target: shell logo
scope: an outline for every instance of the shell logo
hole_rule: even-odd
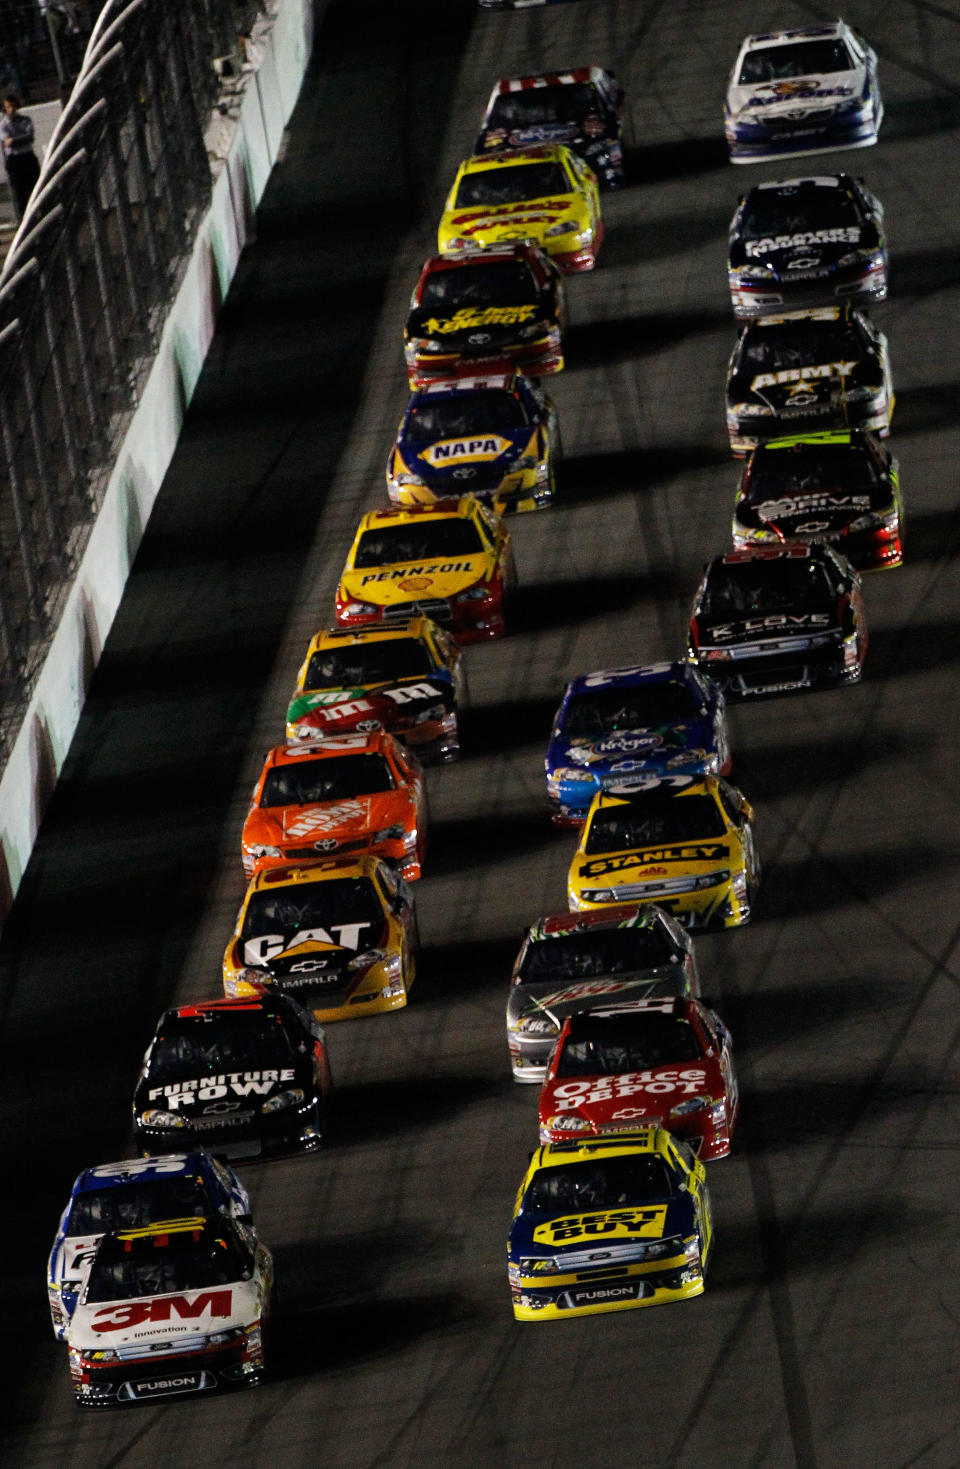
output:
[[[401,590],[411,592],[421,592],[430,589],[434,584],[433,578],[424,577],[410,577],[398,582],[398,585]]]

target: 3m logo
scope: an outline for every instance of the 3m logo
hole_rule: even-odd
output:
[[[152,1323],[168,1323],[176,1317],[185,1320],[195,1320],[206,1314],[215,1317],[229,1318],[232,1307],[232,1291],[227,1289],[202,1292],[192,1300],[183,1294],[148,1300],[130,1302],[104,1308],[96,1313],[91,1329],[100,1334],[114,1331],[125,1330],[148,1321]]]

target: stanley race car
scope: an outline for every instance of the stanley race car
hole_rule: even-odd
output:
[[[545,760],[547,787],[556,825],[575,826],[583,822],[595,793],[634,775],[680,773],[728,774],[732,765],[722,692],[686,662],[665,663],[609,670],[583,675],[569,683],[555,717]]]
[[[730,694],[744,698],[859,681],[869,641],[859,577],[847,559],[825,544],[730,552],[709,562],[694,601],[689,631],[689,656]]]
[[[466,378],[440,379],[413,393],[399,428],[397,440],[388,457],[386,475],[389,498],[395,506],[433,504],[442,499],[470,493],[497,512],[530,511],[549,505],[554,498],[555,462],[559,452],[558,416],[550,400],[532,380],[511,372]]]
[[[361,521],[343,570],[336,597],[336,620],[340,626],[359,628],[425,614],[444,626],[460,644],[498,638],[505,633],[506,604],[515,581],[511,537],[502,519],[470,496],[458,501],[442,501],[433,506],[369,512]]]
[[[803,154],[874,145],[884,115],[877,74],[877,55],[861,36],[841,20],[832,23],[750,35],[743,42],[731,73],[725,104],[725,133],[731,161],[737,164],[767,161]]]
[[[741,456],[760,442],[792,434],[810,434],[832,429],[865,428],[887,435],[894,405],[894,394],[886,338],[859,309],[846,305],[797,311],[760,317],[745,325],[728,364],[726,422],[733,454]]]
[[[541,246],[564,274],[593,269],[604,235],[597,178],[592,169],[572,149],[560,144],[471,157],[461,162],[438,228],[438,254],[449,255],[525,240]]]
[[[742,925],[751,918],[761,874],[753,828],[753,810],[741,793],[720,777],[674,775],[661,778],[639,778],[633,787],[596,793],[567,879],[570,908],[580,910],[629,901],[658,903],[690,927]]]
[[[542,1146],[533,1155],[518,1193],[508,1247],[508,1273],[515,1319],[522,1321],[540,1321],[657,1305],[701,1294],[713,1244],[713,1225],[705,1168],[686,1143],[660,1128],[644,1128],[616,1137],[572,1141]]]
[[[541,1082],[565,1016],[632,997],[697,995],[700,988],[691,938],[675,919],[654,904],[611,906],[587,913],[568,913],[541,919],[527,930],[513,969],[506,1013],[507,1040],[513,1077],[516,1082]]]
[[[506,78],[496,84],[489,99],[474,150],[476,156],[536,145],[562,143],[574,151],[592,168],[601,186],[612,189],[624,186],[622,131],[619,110],[625,96],[613,73],[597,66],[584,66],[565,72]]]

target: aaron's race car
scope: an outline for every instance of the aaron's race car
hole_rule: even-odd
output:
[[[592,168],[602,188],[618,188],[624,184],[622,132],[619,110],[625,96],[613,73],[597,66],[584,66],[568,71],[501,79],[494,87],[486,109],[474,150],[476,156],[547,143],[561,143],[571,148]]]

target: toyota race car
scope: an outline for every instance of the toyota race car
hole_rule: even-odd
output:
[[[624,95],[613,73],[596,66],[584,66],[569,71],[501,79],[493,88],[474,149],[476,156],[547,143],[562,143],[577,153],[594,171],[602,188],[618,188],[624,184],[622,129],[618,112]]]

